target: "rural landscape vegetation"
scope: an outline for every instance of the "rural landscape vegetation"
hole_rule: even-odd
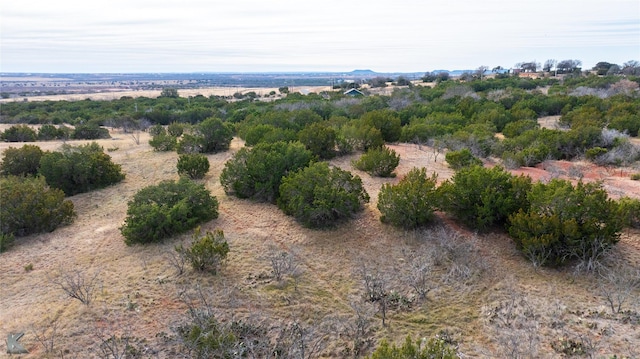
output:
[[[28,352],[10,355],[29,358],[638,358],[640,348],[640,62],[600,63],[584,70],[579,60],[521,62],[512,69],[485,66],[455,74],[437,70],[419,76],[361,71],[284,80],[273,75],[207,93],[213,82],[202,79],[120,79],[107,84],[74,80],[67,86],[47,86],[68,80],[17,75],[3,84],[0,108],[0,285],[1,289],[0,334],[25,333],[20,342]],[[91,96],[108,93],[107,100]]]

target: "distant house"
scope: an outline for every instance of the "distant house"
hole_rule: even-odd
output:
[[[344,95],[355,97],[365,96],[364,93],[354,88],[352,88],[344,92]]]

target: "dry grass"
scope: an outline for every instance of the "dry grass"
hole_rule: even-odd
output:
[[[256,203],[225,196],[218,179],[224,164],[244,143],[235,139],[229,152],[208,156],[212,167],[202,183],[220,200],[220,217],[202,226],[204,230],[223,229],[231,248],[227,262],[217,277],[190,272],[178,276],[166,256],[176,243],[190,239],[190,233],[154,245],[126,247],[119,229],[126,215],[127,203],[139,189],[166,179],[177,179],[177,154],[152,152],[144,133],[139,146],[123,133],[112,133],[116,139],[98,141],[126,173],[126,179],[118,185],[71,197],[79,216],[73,224],[50,233],[21,238],[18,244],[0,256],[1,287],[0,335],[23,331],[27,333],[21,341],[32,352],[24,358],[41,358],[45,353],[30,328],[44,328],[53,320],[58,324],[55,349],[70,351],[65,357],[94,357],[99,335],[128,334],[147,339],[146,346],[157,351],[157,357],[172,358],[171,346],[156,336],[160,333],[172,334],[171,329],[184,318],[186,306],[177,293],[199,285],[212,293],[210,300],[219,310],[239,316],[260,315],[281,320],[299,320],[310,325],[319,325],[321,321],[339,321],[353,316],[352,302],[362,301],[363,287],[357,268],[363,261],[373,263],[390,275],[392,287],[411,297],[411,291],[402,282],[410,253],[439,249],[433,235],[401,231],[379,223],[376,206],[377,194],[382,183],[397,181],[415,165],[438,173],[441,181],[453,175],[441,153],[435,162],[433,149],[404,144],[390,146],[402,156],[396,179],[373,178],[350,167],[351,156],[335,159],[333,164],[353,171],[361,176],[371,199],[364,212],[348,223],[333,229],[318,231],[303,228],[272,205]],[[515,295],[524,298],[535,314],[538,357],[558,357],[551,345],[561,334],[569,338],[589,338],[598,355],[619,354],[633,356],[640,345],[640,326],[625,316],[608,314],[606,303],[598,294],[596,280],[589,276],[575,275],[569,270],[535,269],[515,251],[509,239],[501,233],[480,237],[442,217],[442,223],[454,230],[458,241],[469,244],[467,253],[434,267],[430,283],[434,286],[424,302],[417,302],[408,310],[388,312],[388,327],[382,327],[379,315],[374,322],[376,339],[386,337],[401,340],[407,335],[432,336],[446,329],[459,343],[461,352],[471,357],[506,357],[502,339],[513,331],[497,325],[490,320],[495,308]],[[51,282],[61,271],[78,269],[91,273],[99,271],[99,288],[91,306],[86,306],[70,298]],[[296,287],[289,277],[279,284],[272,280],[266,253],[273,247],[295,252],[302,274]],[[619,249],[621,260],[632,266],[640,266],[640,231],[626,232]],[[450,279],[450,266],[467,264],[470,260],[483,265],[479,274],[463,283]],[[323,356],[340,357],[346,342],[336,331]],[[43,149],[56,149],[61,143],[38,143]],[[640,303],[629,303],[628,309],[638,311]],[[17,144],[0,143],[0,151]],[[23,267],[33,264],[33,270],[28,272]]]

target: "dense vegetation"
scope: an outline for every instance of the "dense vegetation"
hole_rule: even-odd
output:
[[[407,230],[432,225],[439,209],[474,231],[498,230],[510,235],[517,249],[535,265],[558,266],[573,262],[592,270],[618,241],[623,226],[640,226],[640,201],[632,199],[611,200],[600,184],[554,180],[547,183],[532,183],[529,178],[510,175],[504,168],[535,165],[551,159],[584,159],[606,166],[628,165],[640,160],[640,151],[628,138],[638,136],[640,100],[637,77],[612,75],[584,76],[571,72],[564,78],[527,79],[501,74],[490,79],[469,75],[463,83],[435,73],[425,77],[434,87],[411,86],[404,78],[395,83],[407,85],[388,96],[347,97],[339,93],[295,94],[270,102],[255,101],[255,96],[237,96],[239,101],[229,102],[222,98],[197,96],[186,99],[167,89],[159,99],[127,98],[105,102],[92,101],[7,103],[0,107],[1,120],[16,124],[0,135],[6,142],[106,138],[106,125],[134,132],[148,129],[154,151],[178,151],[178,181],[168,181],[140,190],[130,202],[121,232],[127,244],[155,242],[187,231],[218,216],[218,201],[201,185],[188,180],[205,177],[210,165],[203,153],[227,151],[234,133],[246,143],[225,165],[219,180],[228,195],[274,204],[308,228],[332,227],[362,211],[369,198],[359,177],[321,161],[358,151],[362,154],[352,165],[374,176],[392,176],[401,158],[384,143],[402,141],[431,146],[439,153],[446,148],[445,160],[457,173],[438,187],[436,175],[415,167],[397,182],[382,185],[377,204],[381,221]],[[52,230],[71,221],[74,207],[58,188],[68,195],[96,189],[121,181],[125,176],[96,143],[76,147],[65,145],[61,152],[44,152],[35,146],[6,149],[0,166],[2,199],[0,250],[15,236]],[[277,338],[266,328],[239,321],[219,321],[215,316],[191,311],[193,321],[177,330],[183,345],[195,356],[233,356],[241,349],[245,355],[268,356],[297,351],[301,346],[277,347],[276,351],[269,341],[283,338],[285,330],[291,330],[291,338],[302,338],[302,327],[285,327]],[[189,246],[176,245],[175,251],[197,271],[217,272],[230,249],[221,231],[202,233],[197,229]],[[409,338],[401,348],[381,343],[371,358],[456,357],[455,349],[440,339],[413,341]],[[381,290],[372,302],[383,311],[388,307],[410,307],[412,300],[375,282],[371,286]],[[559,116],[556,128],[541,128],[537,120],[544,116]],[[502,166],[481,167],[487,157],[502,160]],[[428,290],[409,283],[423,300]],[[386,86],[387,78],[370,82],[377,86]],[[42,124],[37,131],[23,124]],[[369,272],[364,280],[377,279]],[[449,251],[460,250],[450,243]],[[415,268],[429,268],[430,263]]]

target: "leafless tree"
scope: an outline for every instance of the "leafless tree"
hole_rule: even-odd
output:
[[[498,346],[505,357],[512,358],[534,358],[538,357],[538,353],[540,340],[538,333],[539,326],[538,317],[533,307],[524,295],[518,291],[511,282],[508,282],[506,287],[507,297],[496,304],[490,307],[486,316],[490,325],[493,328]]]
[[[267,258],[271,266],[273,276],[276,281],[281,282],[285,275],[290,275],[298,273],[298,267],[299,265],[295,254],[284,250],[281,250],[274,246],[272,246],[268,251]]]
[[[481,80],[483,79],[485,73],[488,71],[489,67],[485,65],[481,65],[483,66],[480,66],[475,70],[474,75]]]
[[[558,62],[554,59],[550,59],[546,60],[543,66],[543,71],[547,72],[551,72],[555,67],[557,63]]]
[[[386,316],[389,305],[389,299],[390,291],[389,287],[390,283],[390,279],[388,274],[381,271],[378,266],[372,265],[367,266],[366,262],[362,262],[359,269],[359,273],[362,279],[365,291],[365,300],[369,302],[377,304],[380,313],[382,318],[382,325],[386,327]]]
[[[178,276],[182,275],[185,271],[185,269],[188,259],[184,252],[180,252],[174,249],[167,251],[166,257],[169,262],[176,270]]]
[[[76,270],[68,271],[62,270],[58,277],[51,279],[51,282],[56,285],[66,293],[69,297],[74,298],[86,305],[90,305],[95,295],[95,291],[97,290],[99,282],[98,278],[99,274],[99,270],[91,274],[81,270]]]
[[[433,255],[434,257],[433,251],[422,249],[421,251],[412,255],[409,264],[409,274],[405,277],[408,285],[413,289],[418,299],[423,300],[425,299],[427,294],[431,291],[432,287],[431,279],[434,262]]]
[[[609,305],[612,313],[620,313],[628,302],[635,299],[637,301],[640,295],[637,291],[640,290],[640,269],[634,268],[627,266],[622,266],[617,268],[609,268],[602,270],[599,287],[601,295]]]
[[[354,299],[350,304],[354,314],[351,318],[345,319],[341,333],[351,341],[351,347],[349,347],[349,352],[353,358],[357,358],[361,356],[372,346],[374,341],[372,324],[375,311],[370,303],[363,303]]]

